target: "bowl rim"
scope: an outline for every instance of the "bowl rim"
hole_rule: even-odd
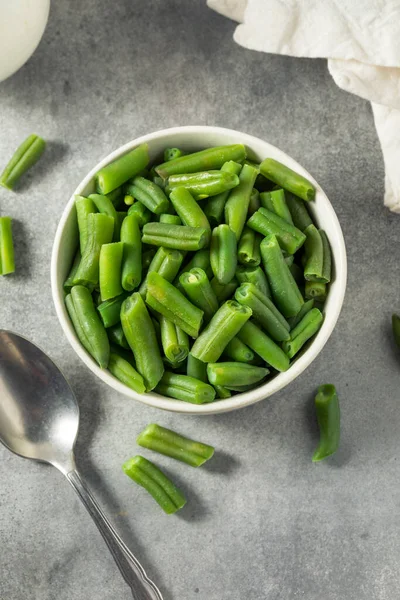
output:
[[[192,126],[191,125],[164,129],[138,137],[121,146],[106,156],[85,176],[71,196],[62,213],[56,232],[52,250],[50,275],[52,295],[56,313],[63,331],[72,347],[79,357],[94,374],[116,391],[150,406],[174,412],[205,415],[222,413],[246,407],[268,397],[284,388],[297,378],[313,361],[322,350],[329,338],[339,318],[346,290],[347,274],[347,263],[345,243],[342,230],[335,211],[326,194],[310,173],[283,151],[262,139],[233,129],[210,126]],[[74,204],[74,195],[79,195],[92,180],[98,170],[140,144],[180,134],[189,135],[205,133],[216,135],[238,137],[238,143],[242,143],[251,149],[252,145],[261,143],[272,150],[275,155],[279,155],[282,161],[312,181],[316,187],[318,195],[322,194],[327,204],[332,225],[336,232],[334,255],[336,270],[335,277],[336,301],[329,315],[325,314],[324,322],[309,348],[294,362],[286,372],[281,373],[258,388],[207,404],[198,405],[184,402],[153,393],[139,394],[118,381],[109,371],[101,369],[79,342],[74,331],[65,307],[63,290],[58,287],[58,267],[61,250],[61,240],[64,228]]]

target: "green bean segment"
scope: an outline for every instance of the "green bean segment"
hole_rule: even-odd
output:
[[[269,298],[271,298],[271,293],[267,278],[264,272],[260,266],[241,266],[239,265],[236,270],[236,277],[239,283],[251,283],[255,285],[263,294]]]
[[[239,242],[238,249],[238,262],[244,265],[253,266],[258,266],[261,261],[260,249],[261,237],[253,230],[245,226]]]
[[[232,386],[245,386],[259,383],[269,373],[268,369],[256,366],[238,362],[218,362],[216,363],[209,363],[207,366],[207,373],[210,383],[214,385],[219,385],[229,389]]]
[[[155,424],[150,424],[140,433],[136,441],[138,445],[157,452],[175,459],[194,467],[199,467],[207,461],[211,459],[214,454],[214,447],[187,438],[178,434],[173,431]]]
[[[264,236],[275,235],[281,247],[289,254],[293,254],[298,251],[300,247],[304,244],[306,237],[302,232],[276,214],[264,208],[260,208],[248,221],[248,226]]]
[[[310,338],[315,335],[322,325],[323,316],[319,309],[315,308],[312,308],[295,327],[291,332],[290,339],[282,344],[282,348],[289,358],[293,358]]]
[[[122,303],[126,299],[127,295],[126,293],[122,293],[122,294],[109,300],[104,301],[100,303],[97,307],[101,319],[105,328],[112,327],[120,322],[120,314]]]
[[[134,177],[142,171],[147,165],[149,161],[148,144],[143,144],[128,152],[111,163],[99,170],[96,175],[96,183],[98,190],[101,194],[107,194],[120,186],[130,179]]]
[[[177,374],[166,371],[156,389],[157,393],[186,402],[194,404],[201,404],[213,402],[215,398],[215,389],[210,385],[192,377],[185,375]]]
[[[334,385],[330,384],[326,384],[318,387],[318,392],[315,398],[315,404],[317,419],[320,431],[320,440],[318,446],[313,454],[312,461],[317,462],[322,460],[335,453],[339,447],[340,437],[340,409],[338,396]]]
[[[218,300],[219,304],[221,304],[230,298],[239,284],[237,279],[234,277],[231,281],[226,284],[222,284],[218,282],[218,280],[214,277],[210,282],[212,288]]]
[[[75,196],[75,206],[76,210],[79,233],[80,244],[80,248],[81,254],[83,253],[87,242],[88,236],[88,214],[97,212],[97,209],[92,199],[80,196]]]
[[[187,369],[186,374],[191,377],[197,379],[206,383],[208,383],[207,372],[207,364],[201,361],[196,358],[190,353],[189,353],[187,361]]]
[[[152,214],[150,210],[145,207],[141,202],[137,201],[129,208],[128,212],[128,216],[136,216],[138,219],[139,227],[143,228],[151,219]]]
[[[260,172],[263,176],[272,181],[281,187],[291,192],[304,200],[309,201],[314,200],[315,196],[315,188],[313,184],[304,177],[283,164],[271,158],[266,158],[260,165]]]
[[[265,192],[260,195],[260,200],[261,206],[276,214],[283,219],[289,223],[293,225],[293,220],[285,198],[285,193],[283,189],[278,189],[270,192]]]
[[[239,175],[239,185],[231,192],[225,205],[225,220],[226,222],[235,234],[237,242],[240,238],[246,221],[251,196],[255,180],[258,172],[251,166],[247,164],[244,164]]]
[[[171,175],[168,180],[167,189],[172,193],[174,189],[182,187],[189,191],[196,200],[200,200],[223,193],[239,185],[239,178],[235,174],[220,170],[221,171],[208,171],[197,173],[181,174]]]
[[[174,364],[182,362],[187,358],[189,351],[189,344],[188,335],[179,327],[161,315],[160,318],[160,325],[162,346],[164,354],[169,361]]]
[[[208,323],[218,309],[219,303],[214,291],[204,271],[199,268],[194,268],[187,272],[184,273],[180,276],[179,281],[186,295],[192,303],[204,312],[204,320]]]
[[[286,200],[292,219],[293,224],[301,231],[304,232],[307,227],[312,224],[312,220],[304,203],[301,199],[289,192],[286,192],[285,196]]]
[[[142,376],[137,372],[131,364],[116,353],[111,352],[108,367],[112,375],[139,394],[143,394],[146,390]]]
[[[146,277],[139,289],[139,293],[145,298],[147,290],[147,284],[150,273],[155,272],[162,276],[165,279],[170,282],[174,280],[181,266],[184,256],[182,252],[178,250],[165,249],[164,247],[159,247],[148,268],[147,276]]]
[[[124,292],[121,283],[121,271],[124,246],[122,242],[114,242],[116,243],[104,244],[101,247],[99,263],[99,277],[101,300],[104,301],[118,296]]]
[[[191,154],[168,161],[156,167],[156,172],[164,179],[174,174],[191,173],[205,171],[212,169],[220,169],[224,163],[231,161],[242,162],[246,157],[246,152],[245,147],[241,144],[228,145],[210,148]]]
[[[276,341],[281,342],[290,338],[289,329],[289,324],[270,299],[259,291],[252,283],[244,283],[235,291],[235,299],[241,304],[251,308],[253,316],[263,329]]]
[[[189,190],[184,187],[176,187],[170,194],[170,199],[183,224],[190,227],[198,227],[208,229],[210,230],[210,225],[205,214],[193,197],[189,191]]]
[[[138,287],[141,281],[142,275],[142,248],[141,235],[139,225],[139,220],[133,214],[125,217],[121,227],[120,238],[123,245],[123,253],[122,264],[121,281],[123,289],[127,291],[132,291]]]
[[[216,227],[222,223],[224,215],[224,209],[226,201],[229,196],[230,190],[228,190],[209,198],[206,203],[204,210],[206,216],[212,228]],[[233,161],[228,161],[221,167],[221,171],[233,174],[238,176],[241,170],[242,165]]]
[[[96,286],[99,282],[99,271],[100,251],[103,244],[107,244],[112,241],[114,226],[114,219],[106,214],[98,213],[89,213],[87,219],[87,240],[78,269],[75,276],[74,285],[80,284],[88,286]]]
[[[285,352],[252,321],[248,321],[238,333],[238,338],[249,347],[257,354],[269,365],[278,371],[286,371],[289,367],[289,360]]]
[[[325,283],[318,282],[312,281],[305,281],[305,299],[314,299],[315,301],[324,302],[327,296],[327,287]]]
[[[12,190],[22,175],[36,163],[44,152],[47,143],[40,137],[35,134],[31,134],[18,148],[13,155],[3,172],[0,178],[0,185],[10,190]]]
[[[229,358],[233,361],[247,363],[252,363],[255,357],[253,351],[247,346],[236,336],[228,343],[224,350],[223,355]]]
[[[12,218],[5,216],[0,218],[0,275],[5,275],[13,273],[15,270],[14,249],[12,231]]]
[[[207,228],[191,227],[152,222],[144,225],[143,230],[142,242],[148,244],[168,248],[189,251],[196,251],[208,245],[210,237],[210,233]]]
[[[131,195],[134,199],[139,201],[150,211],[155,214],[161,214],[167,211],[170,204],[163,190],[157,185],[151,181],[140,176],[138,176],[129,182],[125,189],[127,193]]]
[[[225,223],[215,228],[212,233],[210,251],[210,261],[212,270],[218,282],[225,285],[232,280],[235,274],[237,263],[237,246],[235,233]]]

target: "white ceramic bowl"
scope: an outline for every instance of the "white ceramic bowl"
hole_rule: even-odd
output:
[[[202,126],[188,126],[168,129],[149,134],[132,141],[111,153],[90,172],[78,186],[68,202],[58,226],[52,252],[51,271],[52,294],[57,314],[66,337],[82,361],[102,380],[115,390],[133,399],[155,407],[176,412],[196,414],[207,414],[220,413],[247,406],[270,396],[290,383],[305,370],[322,350],[334,328],[340,313],[344,297],[346,285],[347,266],[345,246],[341,228],[334,210],[327,197],[321,188],[309,173],[290,157],[265,141],[237,131],[222,128]],[[165,147],[179,147],[188,151],[194,151],[212,146],[239,143],[245,144],[252,159],[260,161],[268,156],[276,159],[305,176],[315,184],[317,191],[315,200],[308,205],[313,216],[319,227],[325,230],[331,245],[333,258],[333,278],[324,310],[325,316],[321,329],[286,372],[281,373],[260,387],[210,404],[196,405],[161,396],[154,393],[138,394],[113,377],[107,370],[102,370],[81,345],[70,322],[64,303],[63,283],[67,276],[78,241],[78,233],[74,200],[74,194],[86,196],[94,191],[94,175],[98,170],[138,145],[145,142],[149,144],[151,160],[159,155]]]

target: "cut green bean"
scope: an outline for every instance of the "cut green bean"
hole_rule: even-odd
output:
[[[112,191],[140,173],[147,165],[149,161],[148,144],[143,144],[128,152],[111,163],[107,165],[98,171],[95,177],[98,190],[101,194],[106,194]]]
[[[197,201],[210,197],[218,195],[238,186],[239,182],[238,176],[232,173],[220,170],[221,171],[206,171],[197,173],[179,174],[172,175],[168,178],[167,189],[171,192],[175,189],[181,187],[186,188]]]
[[[248,221],[248,227],[260,233],[264,236],[275,235],[281,247],[289,254],[293,254],[304,244],[306,237],[302,232],[276,214],[264,208],[260,208]]]
[[[88,214],[97,212],[97,209],[93,201],[89,198],[84,197],[80,196],[75,196],[75,206],[77,215],[78,229],[79,227],[80,248],[81,254],[82,254],[86,245],[88,237]]]
[[[210,263],[210,254],[209,249],[203,249],[197,251],[193,254],[191,259],[180,272],[178,277],[194,268],[199,268],[203,270],[206,274],[209,279],[212,278],[213,275]]]
[[[178,225],[182,225],[182,223],[181,219],[178,215],[174,215],[164,213],[160,215],[160,221],[158,222]]]
[[[108,367],[111,374],[131,389],[140,394],[145,393],[146,389],[143,378],[134,368],[131,364],[116,353],[111,352]]]
[[[297,315],[288,319],[288,322],[290,326],[290,330],[292,331],[302,319],[314,306],[314,301],[312,298],[311,300],[307,300],[302,306],[302,307]]]
[[[93,356],[93,349],[89,338],[81,325],[70,293],[65,296],[65,303],[67,311],[74,328],[76,334],[80,342],[89,354]]]
[[[0,178],[0,185],[10,190],[12,190],[17,182],[25,172],[33,166],[39,159],[45,150],[46,142],[40,137],[35,134],[31,134],[24,141],[15,152],[5,168]]]
[[[236,270],[236,277],[239,283],[239,284],[246,283],[253,283],[263,294],[269,298],[271,298],[271,293],[267,278],[264,272],[260,266],[243,266],[239,265]]]
[[[304,203],[304,201],[293,194],[289,192],[286,192],[285,197],[286,197],[286,201],[290,211],[293,223],[297,228],[303,232],[308,226],[312,224],[312,220]]]
[[[109,360],[110,348],[109,342],[106,331],[95,308],[90,291],[85,287],[81,285],[72,287],[70,296],[72,301],[76,320],[79,324],[75,329],[78,336],[81,342],[88,351],[95,359],[101,368],[106,368]],[[70,312],[71,320],[74,318]]]
[[[258,266],[261,260],[260,249],[260,243],[262,238],[253,230],[245,226],[238,245],[238,262],[244,265],[253,266]]]
[[[241,304],[251,308],[254,318],[269,335],[276,341],[281,342],[290,338],[289,329],[289,324],[270,299],[259,291],[253,283],[244,283],[235,291],[235,299]]]
[[[207,461],[211,459],[214,454],[214,447],[190,439],[182,436],[170,430],[155,424],[150,424],[140,433],[136,441],[138,445],[178,460],[194,467],[199,467]]]
[[[193,197],[189,191],[189,190],[184,187],[177,187],[170,192],[170,199],[172,204],[184,225],[191,227],[197,227],[210,229],[210,225],[205,214]]]
[[[0,218],[0,275],[5,275],[13,273],[15,269],[14,249],[12,231],[12,218],[5,216]]]
[[[293,225],[293,220],[285,198],[285,193],[283,189],[278,189],[270,192],[265,192],[260,195],[260,200],[261,206],[273,212],[279,216],[292,225]]]
[[[224,210],[225,204],[231,190],[226,191],[221,193],[208,199],[205,206],[204,211],[212,228],[216,227],[222,223],[224,215]],[[221,171],[237,175],[241,172],[242,165],[233,161],[229,161],[221,167]]]
[[[123,470],[129,477],[148,492],[160,506],[166,514],[172,514],[176,512],[186,504],[186,500],[183,494],[161,470],[148,460],[141,456],[136,456],[124,463]]]
[[[260,173],[267,178],[286,190],[287,190],[298,196],[304,200],[309,201],[314,200],[315,196],[315,186],[308,180],[285,165],[271,158],[266,158],[260,165]]]
[[[210,251],[210,261],[213,273],[219,283],[225,285],[231,281],[235,274],[237,263],[237,244],[235,234],[228,225],[222,224],[215,228],[212,233]]]
[[[260,200],[260,194],[258,190],[254,188],[253,187],[250,197],[248,212],[247,216],[250,217],[259,209],[261,205]]]
[[[282,343],[282,348],[289,358],[293,358],[310,338],[315,335],[322,325],[323,316],[319,309],[313,308],[307,313],[291,332],[290,339]]]
[[[196,358],[205,362],[216,362],[222,354],[229,342],[235,337],[246,322],[250,317],[252,313],[251,309],[246,306],[241,305],[235,301],[229,300],[222,305],[194,343],[191,350],[192,355]]]
[[[130,348],[123,331],[121,323],[117,323],[117,324],[107,329],[107,333],[109,338],[110,344],[115,344],[120,347],[124,349],[130,350]]]
[[[151,220],[151,216],[152,214],[141,202],[137,201],[129,208],[128,212],[128,216],[135,215],[138,219],[139,225],[141,228]]]
[[[100,303],[97,307],[99,314],[105,328],[108,328],[119,323],[120,321],[120,315],[121,307],[123,302],[128,295],[124,293],[119,296],[105,301]]]
[[[143,243],[168,248],[189,251],[196,251],[208,245],[210,238],[210,233],[208,229],[204,228],[190,227],[153,222],[144,225],[142,239]]]
[[[318,282],[312,281],[305,281],[305,299],[313,299],[320,302],[325,302],[327,295],[327,287],[325,283]]]
[[[99,263],[99,280],[101,297],[102,301],[108,300],[116,297],[123,293],[123,289],[121,283],[121,277],[122,259],[124,247],[123,242],[118,242],[114,243],[104,244],[101,247]]]
[[[216,385],[217,386],[213,386],[216,392],[218,399],[227,399],[231,397],[232,396],[231,391],[226,388],[225,387]],[[206,365],[205,365],[206,367],[208,366]]]
[[[323,261],[322,278],[323,282],[329,283],[331,280],[331,272],[332,268],[331,263],[332,263],[331,250],[328,238],[327,237],[325,231],[319,230],[320,235],[322,240],[323,248]]]
[[[155,391],[160,394],[186,402],[194,404],[201,404],[213,402],[215,398],[215,391],[212,386],[199,380],[186,375],[178,374],[166,371]]]
[[[182,286],[185,293],[192,303],[204,312],[204,318],[205,322],[209,322],[218,309],[219,303],[214,291],[204,271],[199,268],[195,268],[180,275],[179,281]]]
[[[156,172],[164,179],[174,174],[189,173],[204,171],[212,169],[220,169],[224,163],[231,161],[242,162],[246,157],[246,151],[244,145],[240,144],[235,144],[210,148],[191,154],[174,159],[164,163],[156,167]]]
[[[304,247],[305,249],[306,262],[304,268],[304,276],[307,281],[319,281],[322,283],[327,283],[323,278],[323,265],[324,263],[322,238],[317,228],[312,224],[307,227],[305,231],[306,239]]]
[[[198,308],[193,304],[174,286],[164,278],[155,272],[148,273],[147,282],[146,304],[174,323],[189,335],[194,338],[198,337],[203,318],[203,311]]]
[[[120,237],[123,244],[123,249],[122,270],[121,279],[123,290],[132,291],[138,287],[141,281],[142,275],[142,249],[141,234],[139,226],[139,221],[137,217],[133,215],[128,215],[124,220],[122,224]]]
[[[81,260],[81,253],[79,248],[76,253],[70,270],[67,278],[64,283],[63,287],[65,292],[69,293],[71,288],[73,287],[73,282]]]
[[[218,282],[218,280],[214,277],[210,282],[212,288],[218,300],[219,304],[221,304],[230,298],[233,294],[239,284],[238,280],[234,277],[231,281],[226,284],[222,284]]]
[[[268,235],[261,243],[260,247],[262,259],[274,301],[279,310],[285,318],[289,317],[296,316],[304,303],[301,293],[285,261],[279,244],[275,235]]]
[[[157,185],[151,181],[140,176],[136,176],[133,180],[129,182],[125,189],[126,193],[130,194],[134,198],[139,201],[153,213],[158,215],[167,212],[169,206],[169,202],[163,190]]]
[[[164,354],[169,361],[174,364],[182,362],[187,358],[189,351],[189,344],[188,335],[181,329],[162,315],[160,317],[160,323],[162,346]]]
[[[112,241],[114,226],[114,219],[108,215],[100,213],[89,213],[87,219],[87,240],[78,269],[75,276],[74,283],[89,286],[96,286],[99,281],[99,263],[101,246]]]
[[[159,348],[153,323],[140,294],[135,292],[123,302],[121,309],[121,322],[124,333],[130,347],[134,355],[137,369],[144,379],[147,391],[154,389],[160,380],[164,371],[164,367]]]
[[[164,151],[164,162],[166,162],[179,158],[185,154],[181,149],[177,148],[166,148]]]
[[[195,358],[190,352],[187,359],[187,369],[186,374],[191,377],[197,379],[206,383],[208,383],[207,372],[207,364]]]
[[[233,361],[247,363],[252,363],[255,357],[253,351],[247,346],[236,336],[228,343],[223,353],[223,355],[229,358]]]
[[[183,261],[184,255],[181,251],[177,250],[166,249],[162,247],[159,247],[148,268],[146,277],[139,289],[139,293],[145,298],[147,290],[147,283],[149,274],[155,272],[162,276],[165,279],[170,282],[174,280],[180,268]]]
[[[340,409],[338,396],[334,385],[330,384],[326,384],[318,387],[318,392],[315,398],[315,405],[317,418],[320,431],[320,440],[318,446],[313,454],[312,461],[317,462],[326,458],[336,452],[339,446],[340,438]]]
[[[238,362],[217,362],[207,364],[207,373],[209,381],[213,385],[219,385],[229,389],[232,386],[245,386],[258,383],[265,378],[269,371],[267,368],[260,367]]]
[[[285,371],[289,368],[290,362],[285,352],[252,321],[248,321],[238,333],[238,337],[242,342],[248,346],[257,354],[269,365],[276,370],[281,372]]]
[[[246,221],[250,200],[250,197],[252,192],[257,173],[256,169],[249,165],[244,164],[239,175],[239,185],[231,192],[225,205],[225,220],[226,222],[235,234],[237,242],[240,238]]]
[[[117,212],[113,204],[109,198],[105,195],[97,194],[92,194],[88,197],[94,204],[99,213],[103,213],[108,215],[114,219],[114,223],[117,219]]]

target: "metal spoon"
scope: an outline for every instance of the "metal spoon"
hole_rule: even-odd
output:
[[[111,525],[82,479],[76,468],[73,450],[78,430],[79,420],[79,408],[73,392],[60,370],[42,350],[23,337],[10,331],[0,330],[0,440],[9,450],[23,457],[51,464],[64,474],[84,504],[107,544],[111,553],[125,580],[131,588],[135,600],[162,600],[162,595],[156,586],[147,576],[143,568],[127,547]]]

